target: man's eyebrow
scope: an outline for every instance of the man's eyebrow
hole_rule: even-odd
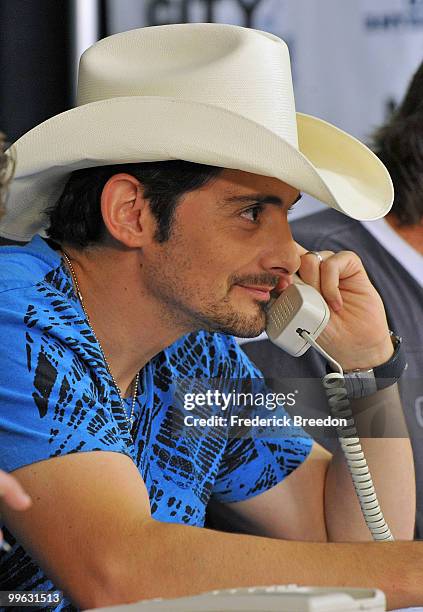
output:
[[[277,196],[257,193],[258,194],[249,194],[245,195],[233,196],[224,199],[223,202],[225,204],[242,203],[240,204],[271,204],[279,206],[284,206],[285,204],[283,200]],[[302,196],[301,192],[296,199],[291,205],[292,206],[300,200]]]

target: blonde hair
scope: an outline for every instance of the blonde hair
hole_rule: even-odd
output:
[[[14,148],[12,147],[5,153],[6,143],[6,136],[0,131],[0,218],[4,212],[6,199],[7,189],[11,179],[13,176],[15,168],[15,161]]]

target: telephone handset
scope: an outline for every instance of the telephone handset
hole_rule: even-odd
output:
[[[277,298],[271,301],[268,307],[266,332],[272,342],[291,355],[297,357],[301,356],[310,348],[310,344],[298,334],[297,329],[305,329],[314,340],[322,333],[329,321],[330,313],[329,309],[321,294],[317,290],[303,282],[298,276],[294,275],[294,282]]]
[[[326,358],[337,371],[328,374],[322,379],[332,416],[343,419],[346,423],[336,426],[340,443],[348,466],[366,523],[374,539],[382,541],[394,540],[381,510],[373,484],[371,475],[363,452],[355,425],[353,413],[350,409],[343,368],[315,341],[329,322],[330,312],[326,302],[318,291],[303,282],[298,276],[294,275],[294,282],[268,305],[266,331],[269,339],[283,350],[296,357],[303,355],[311,346]]]

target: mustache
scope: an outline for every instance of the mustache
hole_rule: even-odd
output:
[[[252,285],[275,286],[278,284],[280,276],[276,275],[269,274],[263,273],[265,274],[244,275],[240,276],[238,275],[234,275],[229,278],[229,282],[230,286],[237,285]]]

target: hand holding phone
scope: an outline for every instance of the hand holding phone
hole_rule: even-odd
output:
[[[295,283],[286,289],[277,300],[271,302],[266,330],[270,339],[292,355],[301,356],[307,349],[307,345],[295,331],[299,328],[306,329],[316,338],[320,335],[318,343],[338,361],[345,370],[357,368],[372,368],[389,360],[393,352],[385,311],[381,298],[371,283],[360,259],[356,254],[349,251],[334,253],[327,251],[320,252],[325,260],[321,265],[318,258],[297,244],[300,253],[301,263],[298,273],[302,279],[295,279]],[[307,329],[308,319],[314,311],[316,315],[315,329]],[[310,285],[310,289],[305,289],[303,284]]]
[[[269,304],[266,329],[270,340],[292,355],[301,356],[310,346],[309,342],[337,368],[337,372],[327,374],[323,381],[332,415],[346,418],[346,425],[337,425],[340,445],[344,453],[347,466],[350,471],[366,524],[375,540],[388,541],[393,540],[393,536],[385,519],[374,489],[372,477],[364,455],[355,425],[353,414],[349,406],[347,389],[343,369],[352,369],[344,364],[370,360],[370,369],[390,359],[393,349],[388,330],[384,308],[380,297],[370,282],[360,260],[354,253],[345,252],[334,255],[330,254],[324,266],[321,257],[313,258],[313,266],[307,265],[303,274],[336,303],[340,303],[340,308],[333,308],[332,313],[319,291],[296,277],[291,285]],[[323,343],[316,344],[316,340],[330,324],[330,318],[333,326]],[[374,345],[374,340],[381,335],[385,337],[380,345]],[[366,308],[375,314],[375,321],[369,317]],[[364,347],[367,339],[371,343],[367,353]],[[330,338],[334,339],[333,346],[329,348]],[[347,339],[344,348],[342,334]],[[360,368],[364,365],[353,365]],[[338,355],[342,355],[343,362]]]

